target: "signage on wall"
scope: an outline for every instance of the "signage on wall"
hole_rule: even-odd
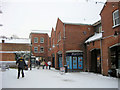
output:
[[[67,53],[66,56],[82,56],[84,54],[81,52],[77,53]]]

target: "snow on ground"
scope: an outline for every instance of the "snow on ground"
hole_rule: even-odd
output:
[[[63,75],[60,74],[58,70],[53,70],[55,69],[50,70],[42,69],[38,69],[34,68],[34,69],[26,71],[25,72],[25,77],[23,78],[17,79],[17,69],[11,69],[4,71],[6,72],[0,72],[0,74],[2,73],[2,88],[118,88],[118,79],[116,78],[108,77],[97,74],[90,73],[86,72],[77,72],[67,73]]]
[[[0,90],[2,89],[2,73],[0,69]]]

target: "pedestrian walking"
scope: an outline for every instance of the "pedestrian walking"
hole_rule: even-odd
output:
[[[48,61],[49,71],[51,68],[51,61]]]
[[[38,64],[38,68],[39,70],[40,66],[41,63],[39,59]]]
[[[45,63],[46,69],[48,69],[48,65],[46,61]]]
[[[24,71],[23,71],[26,66],[27,68],[27,66],[24,59],[22,58],[24,57],[19,57],[21,58],[16,61],[16,65],[18,65],[18,75],[17,79],[19,79],[20,75],[20,71],[22,71],[22,79],[24,76]]]
[[[43,60],[41,64],[42,64],[44,70],[45,65],[45,61]]]

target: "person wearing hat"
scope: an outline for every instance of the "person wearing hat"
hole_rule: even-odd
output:
[[[24,71],[23,71],[25,67],[26,66],[27,66],[25,62],[25,61],[21,55],[20,59],[17,60],[16,63],[18,66],[18,75],[17,79],[19,79],[20,75],[20,71],[22,71],[22,77],[24,77]]]

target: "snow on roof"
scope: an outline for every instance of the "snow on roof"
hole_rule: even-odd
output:
[[[95,23],[96,21],[91,19],[87,19],[81,18],[77,19],[79,18],[74,19],[76,18],[72,19],[73,18],[65,18],[61,17],[59,18],[63,23],[68,24],[81,25],[91,25]],[[97,21],[98,21],[98,20],[97,19]]]
[[[51,31],[45,30],[32,30],[31,33],[35,33],[46,34]]]
[[[94,35],[84,42],[86,43],[98,40],[102,38],[102,33],[95,33]]]
[[[30,53],[30,51],[0,51],[0,53]]]
[[[29,44],[30,43],[30,39],[28,38],[16,38],[18,39],[12,38],[14,39],[8,38],[0,38],[0,42],[1,44],[3,39],[4,41],[4,43],[16,43],[25,44]]]

